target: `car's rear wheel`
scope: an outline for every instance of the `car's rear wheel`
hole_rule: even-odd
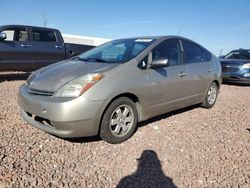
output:
[[[214,82],[213,81],[209,88],[202,104],[203,107],[205,108],[209,108],[213,107],[217,99],[218,93],[218,87],[216,83]]]
[[[126,97],[120,97],[112,102],[107,109],[104,114],[101,122],[100,129],[100,137],[104,140],[108,142],[113,144],[120,143],[126,140],[131,137],[135,130],[138,118],[136,107],[134,102],[128,98]]]

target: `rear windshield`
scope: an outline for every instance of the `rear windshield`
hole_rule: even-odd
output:
[[[250,50],[243,50],[241,51],[233,51],[227,54],[224,58],[227,59],[250,59]]]
[[[123,63],[128,61],[134,58],[135,57],[155,41],[157,39],[143,39],[139,38],[137,39],[129,39],[115,40],[107,43],[88,51],[88,52],[82,54],[77,58],[87,61],[113,63]]]

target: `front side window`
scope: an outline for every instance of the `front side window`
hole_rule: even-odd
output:
[[[200,47],[194,43],[189,41],[183,40],[182,43],[184,51],[184,55],[185,63],[198,63],[206,61],[204,53]]]
[[[34,41],[45,42],[56,42],[56,37],[54,31],[45,30],[39,29],[33,29],[32,31],[33,39]]]
[[[116,63],[123,63],[128,61],[132,59],[142,52],[144,50],[156,40],[154,39],[123,39],[119,40],[115,40],[102,45],[86,52],[80,55],[79,55],[78,59],[81,59],[85,61],[94,62]]]
[[[180,55],[179,45],[179,41],[176,39],[167,39],[167,40],[161,43],[156,47],[152,50],[152,60],[154,60],[160,58],[167,58],[169,66],[172,66],[176,65],[181,64]]]
[[[5,40],[6,41],[13,41],[24,42],[28,41],[28,36],[27,32],[25,28],[8,28],[10,29],[6,29],[2,31],[1,32],[1,33],[5,33],[7,37]]]

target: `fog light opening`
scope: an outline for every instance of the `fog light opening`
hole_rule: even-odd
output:
[[[30,117],[32,117],[32,114],[28,112],[25,113]]]
[[[36,117],[35,115],[34,120],[39,122],[47,126],[49,126],[53,127],[53,124],[47,119],[37,116]]]

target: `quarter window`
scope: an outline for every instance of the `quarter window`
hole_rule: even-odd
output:
[[[201,49],[203,50],[206,60],[207,61],[211,61],[212,57],[212,54],[207,50],[203,48]]]
[[[56,42],[56,37],[54,32],[52,31],[37,29],[35,29],[32,31],[33,35],[33,39],[34,41],[47,42]]]
[[[145,46],[145,45],[138,43],[136,43],[133,48],[132,53],[133,56],[135,56],[140,53],[140,52],[144,50]]]
[[[185,63],[198,63],[206,61],[205,58],[205,56],[201,48],[197,45],[192,42],[186,41],[182,41],[183,46],[184,50],[184,55]]]
[[[167,39],[167,40],[161,43],[156,47],[153,49],[152,54],[152,60],[154,60],[160,58],[167,58],[168,60],[169,66],[172,66],[177,65],[181,63],[180,58],[179,41],[176,39]]]

